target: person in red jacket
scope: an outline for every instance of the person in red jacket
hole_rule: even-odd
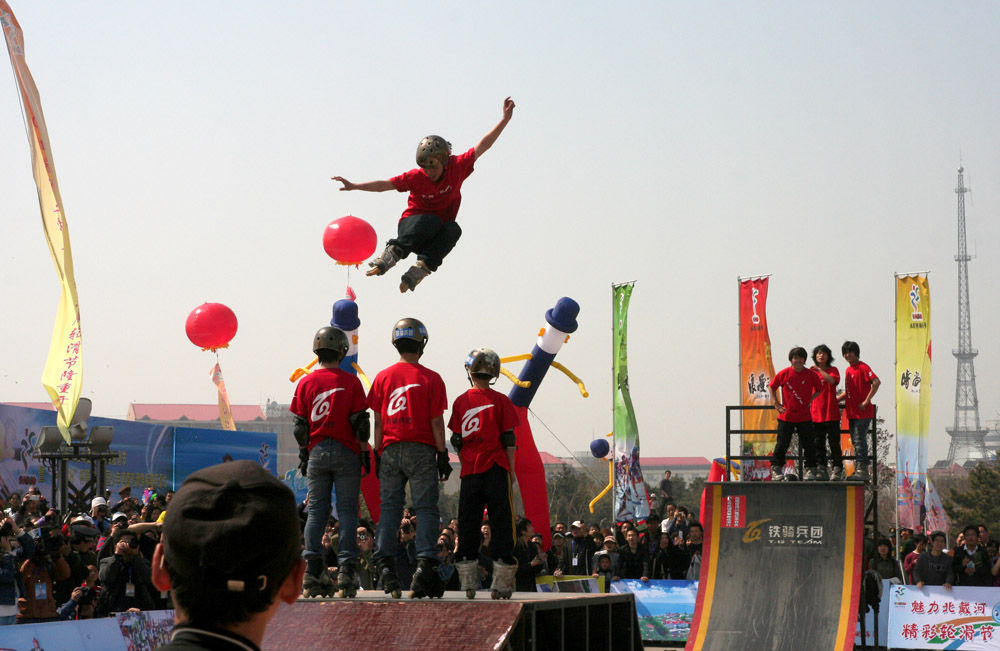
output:
[[[789,353],[790,366],[777,373],[769,385],[770,397],[778,413],[777,440],[771,463],[774,480],[784,480],[783,468],[786,460],[786,455],[794,433],[798,434],[805,461],[805,480],[815,480],[817,463],[815,442],[812,426],[810,407],[813,400],[821,394],[822,384],[817,374],[805,368],[807,357],[806,349],[794,346]],[[781,389],[781,401],[777,395],[777,389]],[[788,478],[795,477],[793,472]]]
[[[860,360],[860,347],[856,342],[846,341],[842,346],[842,354],[849,367],[845,373],[844,390],[836,397],[845,401],[845,409],[849,424],[855,459],[855,472],[851,478],[865,482],[870,478],[868,465],[868,436],[875,413],[872,401],[880,386],[880,380],[870,366]]]
[[[838,369],[832,365],[833,358],[831,349],[823,343],[813,349],[812,357],[814,364],[810,370],[818,375],[822,382],[821,394],[810,405],[813,426],[817,448],[817,480],[826,480],[828,458],[832,469],[829,479],[835,481],[843,481],[844,473],[840,435],[840,413],[837,398],[837,387],[840,381],[840,374]],[[826,452],[829,444],[829,458]]]
[[[417,262],[401,277],[400,292],[412,291],[427,275],[436,270],[458,241],[462,232],[456,221],[461,201],[461,188],[464,181],[474,170],[474,164],[495,142],[511,119],[515,105],[509,97],[504,100],[502,119],[476,146],[459,155],[452,155],[451,144],[441,137],[435,135],[427,136],[419,143],[416,156],[417,168],[389,179],[362,183],[353,183],[338,175],[331,178],[343,184],[342,191],[359,190],[373,192],[396,191],[409,193],[408,204],[397,225],[397,237],[389,240],[383,253],[368,264],[372,267],[366,275],[383,275],[400,260],[412,253],[417,253]]]

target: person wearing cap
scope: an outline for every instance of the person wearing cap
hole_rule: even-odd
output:
[[[157,589],[170,592],[175,610],[175,623],[170,642],[156,651],[193,651],[201,649],[228,651],[259,651],[266,627],[281,603],[293,604],[300,595],[306,561],[301,556],[300,532],[295,497],[289,488],[254,461],[240,460],[209,467],[190,474],[172,499],[163,526],[162,537],[153,557],[153,582]]]
[[[7,516],[0,523],[0,626],[15,624],[18,613],[18,599],[26,595],[26,588],[18,569],[32,556],[35,549],[34,538],[15,523],[13,517]],[[18,546],[15,550],[13,541],[17,541]]]
[[[599,555],[603,554],[608,556],[611,562],[610,569],[613,574],[617,565],[619,554],[617,540],[614,535],[606,535],[603,539],[601,548],[594,554],[591,560],[591,567],[596,569]]]
[[[119,497],[118,501],[113,504],[109,504],[109,512],[113,513],[121,510],[122,503],[126,500],[131,497],[131,486],[123,486],[118,492]]]
[[[90,517],[92,518],[94,527],[103,535],[107,535],[110,531],[110,522],[107,521],[108,507],[107,500],[103,497],[99,496],[92,499],[91,504],[91,510]]]
[[[546,553],[547,557],[547,564],[554,577],[559,577],[569,573],[569,556],[566,549],[566,537],[564,533],[556,530],[552,535],[552,545]]]
[[[590,536],[586,535],[586,528],[583,522],[578,520],[571,523],[571,538],[567,543],[569,554],[569,575],[590,575],[593,571],[592,557],[597,551],[597,545]]]
[[[83,523],[75,523],[70,525],[69,530],[70,539],[59,550],[70,569],[70,576],[62,580],[55,581],[53,587],[56,604],[64,604],[70,597],[74,589],[86,580],[89,572],[88,565],[97,564],[97,556],[94,552],[94,547],[100,534],[98,530]]]

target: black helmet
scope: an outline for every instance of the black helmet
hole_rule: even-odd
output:
[[[400,340],[411,340],[419,344],[421,354],[429,338],[426,328],[422,322],[414,318],[403,318],[396,322],[393,330],[392,339],[393,346]]]
[[[419,167],[424,167],[430,159],[438,159],[443,165],[451,153],[451,144],[441,137],[436,135],[431,135],[422,139],[418,146],[416,154],[416,161]]]
[[[500,371],[500,359],[497,353],[490,349],[486,348],[477,348],[469,353],[465,362],[465,368],[470,377],[474,375],[486,375],[495,380],[499,377]]]
[[[349,342],[346,334],[338,328],[330,326],[326,326],[317,331],[314,338],[313,351],[318,354],[319,350],[328,350],[339,354],[342,358],[347,352],[349,348]]]

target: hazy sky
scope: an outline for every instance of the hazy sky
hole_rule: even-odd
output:
[[[416,315],[431,331],[425,363],[444,375],[451,400],[467,387],[462,364],[469,349],[489,345],[505,356],[530,351],[546,310],[564,295],[581,303],[580,327],[557,358],[588,384],[588,400],[563,376],[550,373],[533,404],[534,412],[574,451],[611,428],[611,283],[636,279],[630,316],[630,380],[644,455],[723,455],[724,406],[739,400],[737,277],[772,273],[768,319],[778,368],[790,346],[826,343],[838,352],[843,339],[854,339],[885,384],[876,401],[894,429],[894,272],[930,271],[934,350],[931,461],[946,455],[953,414],[957,336],[956,171],[961,156],[972,191],[967,198],[973,330],[982,418],[997,419],[1000,408],[1000,341],[996,339],[1000,190],[1000,56],[996,41],[1000,4],[990,2],[704,3],[567,3],[83,2],[10,0],[24,31],[27,61],[40,89],[72,242],[84,333],[84,390],[100,416],[123,417],[130,402],[213,402],[217,395],[208,375],[216,356],[199,351],[184,335],[185,316],[205,300],[226,303],[239,316],[239,333],[219,356],[233,403],[290,402],[289,372],[311,360],[312,337],[346,289],[348,273],[325,256],[320,239],[327,222],[350,213],[370,221],[382,242],[393,235],[406,195],[338,192],[333,174],[360,181],[388,178],[412,167],[416,143],[429,132],[443,135],[464,152],[499,120],[504,96],[516,100],[515,118],[463,187],[462,238],[443,266],[412,294],[398,294],[398,270],[380,279],[350,271],[361,314],[361,364],[369,375],[396,360],[388,339],[396,318]],[[43,236],[24,128],[12,74],[0,88],[0,283],[4,313],[0,330],[0,401],[45,401],[40,381],[60,290]],[[562,455],[562,447],[536,423],[539,448]]]

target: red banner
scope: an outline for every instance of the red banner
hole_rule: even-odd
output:
[[[740,280],[739,294],[741,381],[741,406],[771,406],[768,386],[774,375],[774,371],[766,315],[766,305],[769,277]],[[776,426],[776,414],[773,409],[745,410],[742,416],[743,430],[774,430]],[[744,454],[763,455],[770,454],[774,446],[775,434],[744,434],[743,441]],[[743,464],[745,479],[765,479],[770,477],[770,464],[759,460],[758,462]]]

